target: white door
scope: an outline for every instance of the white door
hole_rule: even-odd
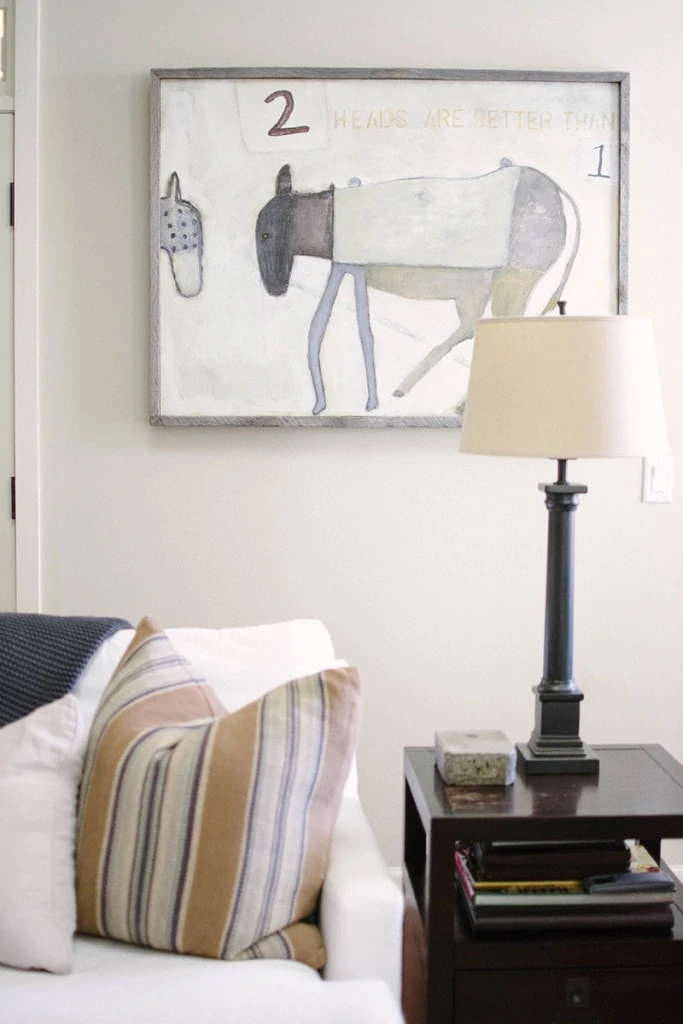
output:
[[[11,481],[14,473],[13,330],[13,237],[10,222],[10,184],[13,180],[13,113],[0,113],[0,612],[15,610],[15,532],[12,514]]]

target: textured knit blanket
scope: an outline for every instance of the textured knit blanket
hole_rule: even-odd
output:
[[[70,691],[87,662],[102,642],[122,628],[132,628],[129,622],[118,618],[46,615],[42,614],[0,613],[0,727],[27,715],[40,706],[58,699]]]

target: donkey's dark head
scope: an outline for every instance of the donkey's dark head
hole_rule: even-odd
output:
[[[277,175],[275,196],[261,210],[257,219],[255,237],[257,255],[260,273],[264,286],[270,295],[277,296],[285,294],[287,290],[293,265],[293,255],[291,249],[291,237],[293,210],[292,179],[289,165],[284,165]]]

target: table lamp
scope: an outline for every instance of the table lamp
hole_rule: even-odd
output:
[[[668,447],[652,328],[649,318],[634,316],[559,316],[485,319],[477,324],[461,441],[461,452],[505,456],[549,457],[558,460],[558,474],[555,483],[539,484],[549,513],[543,678],[535,688],[535,725],[528,743],[517,744],[518,763],[527,774],[596,774],[600,760],[579,736],[580,703],[584,696],[573,677],[574,511],[587,487],[567,481],[567,460],[578,458],[645,456],[667,453]]]

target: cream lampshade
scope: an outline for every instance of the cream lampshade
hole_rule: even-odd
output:
[[[558,479],[552,484],[541,484],[549,514],[544,661],[544,674],[536,692],[536,723],[528,744],[518,744],[519,761],[526,772],[539,774],[592,773],[599,771],[599,759],[579,738],[579,705],[584,696],[573,678],[574,513],[586,486],[567,482],[566,460],[587,457],[615,457],[655,455],[669,452],[651,320],[640,316],[561,317],[496,318],[478,321],[461,438],[461,452],[487,455],[549,457],[558,460]]]
[[[638,316],[574,317],[575,316],[480,320],[477,326],[460,451],[480,454],[551,457],[556,459],[658,455],[668,451],[667,439],[651,320]]]

